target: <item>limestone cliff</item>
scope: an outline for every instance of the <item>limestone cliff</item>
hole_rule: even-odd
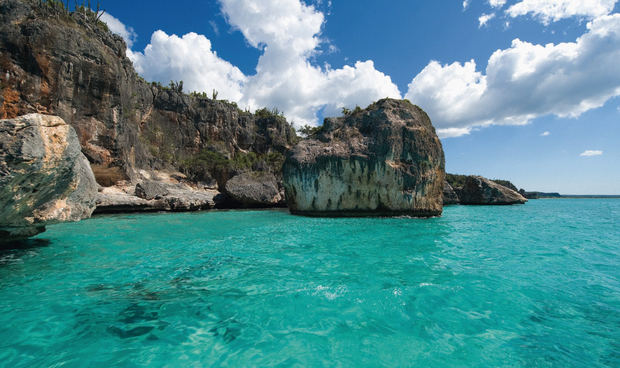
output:
[[[77,136],[73,128],[57,117],[34,114],[30,114],[14,119],[0,120],[0,242],[28,237],[44,231],[46,225],[66,221],[75,221],[89,217],[95,208],[95,199],[97,192],[97,185],[87,160],[81,152]]]
[[[450,205],[457,204],[459,203],[459,199],[456,193],[452,187],[448,182],[447,180],[444,181],[443,194],[443,204],[446,205]]]
[[[521,204],[527,202],[527,199],[519,193],[511,182],[506,180],[492,180],[479,176],[473,175],[469,176],[465,175],[446,174],[446,181],[444,189],[444,204],[482,205],[498,205]]]
[[[313,138],[300,142],[287,157],[283,170],[283,177],[287,202],[292,213],[323,216],[405,215],[418,216],[434,216],[442,214],[442,195],[444,179],[444,155],[441,143],[426,113],[406,100],[383,99],[371,105],[365,110],[357,110],[344,117],[326,119],[322,128]]]
[[[135,71],[130,60],[125,56],[126,46],[123,40],[114,34],[90,11],[65,12],[58,3],[27,0],[0,0],[0,118],[10,118],[33,112],[57,115],[75,128],[84,153],[94,168],[99,183],[107,187],[125,179],[134,184],[143,180],[143,174],[157,170],[181,171],[192,182],[212,183],[218,181],[222,188],[228,179],[239,173],[257,171],[271,173],[279,177],[285,151],[295,143],[295,132],[282,116],[263,110],[255,114],[240,110],[235,104],[206,97],[202,94],[184,94],[180,83],[167,87],[144,81]]]
[[[459,199],[459,204],[472,205],[501,205],[522,204],[528,201],[518,192],[480,176],[467,176],[463,185],[454,189]]]

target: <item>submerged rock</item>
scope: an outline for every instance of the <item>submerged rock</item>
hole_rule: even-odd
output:
[[[459,199],[456,193],[450,184],[446,181],[444,181],[443,194],[443,204],[446,205],[450,205],[457,204],[459,203]]]
[[[226,194],[234,201],[244,206],[251,207],[273,207],[279,204],[283,199],[278,188],[277,178],[272,174],[268,173],[257,174],[255,173],[241,173],[227,181],[224,189]]]
[[[442,214],[442,195],[444,179],[444,155],[441,143],[429,118],[423,110],[406,100],[383,99],[362,110],[356,111],[344,117],[326,119],[322,128],[313,138],[300,142],[287,157],[283,169],[283,180],[288,205],[292,213],[319,216],[362,216],[387,215],[436,216]]]
[[[461,204],[470,205],[499,205],[522,204],[528,200],[517,192],[511,189],[480,176],[468,176],[465,180],[464,185],[460,188],[454,188]]]
[[[30,114],[13,119],[0,120],[0,241],[7,241],[24,238],[35,235],[45,230],[45,225],[67,221],[77,221],[90,216],[95,208],[95,200],[97,193],[97,185],[88,161],[82,153],[78,138],[74,129],[59,117],[36,114]]]

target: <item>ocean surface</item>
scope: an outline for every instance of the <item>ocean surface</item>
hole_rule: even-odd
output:
[[[24,249],[0,251],[0,367],[268,367],[408,367],[620,367],[620,199],[536,199],[522,206],[448,206],[441,218],[318,219],[292,216],[284,211],[244,211],[106,216],[75,223],[50,226],[46,232],[23,244]]]

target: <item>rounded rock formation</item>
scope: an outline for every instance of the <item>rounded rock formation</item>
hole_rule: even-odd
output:
[[[288,207],[292,213],[313,216],[385,216],[404,215],[422,217],[439,216],[442,212],[442,196],[444,180],[444,155],[441,143],[429,118],[423,110],[406,100],[383,99],[372,104],[364,110],[357,109],[343,117],[326,119],[322,128],[312,137],[297,144],[287,157],[283,169],[283,179]]]
[[[226,182],[224,189],[225,193],[234,201],[246,207],[272,207],[276,206],[281,202],[282,198],[278,189],[277,180],[273,174],[267,173],[251,173],[247,172],[236,175]]]
[[[36,114],[30,114],[13,119],[0,120],[0,241],[10,241],[35,235],[45,230],[45,225],[67,221],[76,221],[90,216],[95,208],[97,185],[92,171],[86,157],[82,154],[78,138],[74,129],[59,117]]]

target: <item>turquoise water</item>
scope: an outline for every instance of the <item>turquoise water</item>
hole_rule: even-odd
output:
[[[98,217],[83,222],[51,226],[25,249],[0,252],[0,367],[100,367],[305,366],[538,367],[620,367],[620,199],[532,200],[524,206],[496,207],[448,207],[441,219],[323,219],[295,217],[283,211],[240,211]]]

